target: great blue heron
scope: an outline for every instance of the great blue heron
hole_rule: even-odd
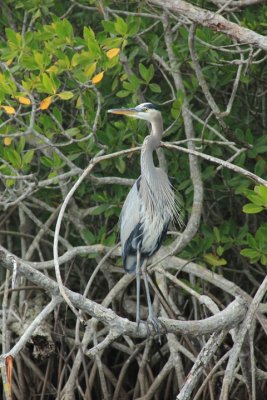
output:
[[[163,132],[163,123],[161,114],[152,103],[143,103],[134,108],[124,109],[112,109],[107,111],[110,113],[128,116],[134,118],[146,120],[151,124],[151,134],[145,138],[141,150],[141,175],[134,184],[127,196],[122,209],[120,219],[120,233],[124,270],[130,273],[136,272],[136,289],[137,293],[136,320],[139,326],[140,320],[140,277],[142,272],[145,286],[148,308],[148,321],[152,323],[155,329],[159,332],[159,325],[157,319],[154,317],[150,294],[146,269],[147,260],[158,250],[165,236],[170,222],[175,219],[180,223],[179,209],[172,186],[167,175],[161,168],[155,167],[153,160],[153,151],[159,147]]]

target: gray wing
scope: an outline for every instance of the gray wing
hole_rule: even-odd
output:
[[[141,217],[140,214],[141,206],[141,202],[139,190],[141,178],[140,176],[131,189],[127,196],[122,209],[120,217],[120,236],[122,249],[122,253],[124,265],[124,269],[129,272],[133,272],[135,268],[136,262],[136,253],[138,241],[139,231],[141,225],[140,222]]]
[[[141,201],[139,193],[139,187],[141,176],[134,184],[131,189],[126,198],[121,212],[120,219],[120,236],[123,249],[124,246],[131,233],[140,222],[140,215]]]

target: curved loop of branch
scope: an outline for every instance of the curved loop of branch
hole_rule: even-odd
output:
[[[160,318],[166,329],[162,329],[162,333],[168,332],[177,334],[178,332],[189,335],[197,336],[219,331],[223,329],[230,329],[238,324],[244,317],[247,301],[239,296],[223,310],[215,315],[199,321],[180,321]],[[77,308],[94,317],[106,325],[112,330],[120,335],[127,335],[134,337],[142,338],[147,336],[147,331],[146,326],[142,325],[138,328],[137,324],[128,320],[128,319],[117,316],[115,312],[102,306],[90,300],[85,298],[81,295],[63,287],[63,289],[72,304]],[[58,284],[54,281],[40,272],[31,267],[28,263],[16,257],[17,261],[19,273],[33,283],[43,288],[52,296],[58,295]],[[15,257],[8,252],[0,245],[0,266],[12,270],[13,266],[12,258]]]
[[[76,316],[81,320],[82,320],[80,315],[73,305],[72,303],[66,294],[63,284],[60,272],[59,264],[58,245],[59,236],[61,224],[66,208],[71,198],[76,190],[85,178],[93,169],[95,165],[102,161],[120,156],[126,154],[140,150],[137,148],[131,148],[133,149],[124,150],[114,153],[107,155],[101,155],[92,159],[88,166],[83,172],[74,185],[68,193],[61,207],[58,218],[56,224],[55,231],[53,248],[54,258],[55,271],[60,293],[68,305]]]
[[[195,157],[193,153],[190,153],[189,160],[190,172],[190,176],[193,184],[194,192],[193,202],[191,214],[187,225],[181,237],[173,243],[173,253],[180,251],[186,246],[195,235],[199,226],[202,212],[203,202],[203,183],[200,168],[197,157]],[[163,25],[165,33],[165,40],[167,52],[171,67],[171,73],[175,84],[176,90],[181,90],[184,96],[182,107],[182,115],[184,123],[185,135],[188,140],[187,147],[191,150],[195,150],[195,143],[190,139],[195,139],[195,135],[192,118],[189,109],[190,109],[185,88],[183,82],[180,70],[177,64],[177,60],[173,50],[173,39],[169,24],[168,16],[166,12],[163,17]]]

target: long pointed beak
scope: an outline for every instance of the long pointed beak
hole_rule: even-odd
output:
[[[123,115],[130,116],[134,116],[138,113],[136,109],[135,108],[131,108],[125,109],[127,108],[123,108],[121,109],[112,109],[108,110],[108,113]]]

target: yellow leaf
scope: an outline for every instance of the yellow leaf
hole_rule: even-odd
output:
[[[92,78],[92,83],[96,84],[100,82],[103,78],[104,74],[103,70],[102,72],[99,73]]]
[[[28,97],[18,96],[17,99],[18,100],[20,104],[27,105],[31,105],[31,101]]]
[[[1,106],[1,108],[3,108],[6,113],[10,115],[11,114],[15,114],[16,110],[12,107],[10,106]]]
[[[4,143],[7,147],[8,146],[12,143],[12,139],[9,137],[5,137],[4,139]]]
[[[120,52],[120,48],[115,48],[108,50],[106,53],[106,54],[109,59],[111,59],[117,56]]]
[[[52,102],[52,100],[53,96],[48,96],[50,97],[47,97],[43,100],[42,100],[40,104],[40,108],[41,110],[45,110],[48,109]]]

